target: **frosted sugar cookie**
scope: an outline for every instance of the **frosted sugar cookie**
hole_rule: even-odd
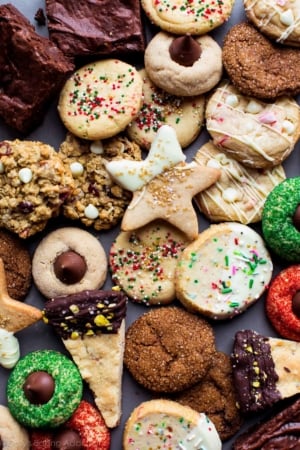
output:
[[[65,84],[61,92],[58,105],[58,111],[62,121],[67,129],[77,136],[86,139],[93,140],[109,138],[124,130],[130,121],[137,115],[142,104],[142,80],[135,67],[117,59],[106,59],[87,64],[75,71]]]
[[[285,172],[282,164],[268,169],[262,170],[247,167],[231,157],[211,142],[208,142],[199,149],[194,158],[198,164],[210,167],[214,167],[220,169],[221,174],[218,180],[214,184],[195,196],[195,201],[201,212],[205,214],[212,222],[233,221],[239,222],[245,224],[254,223],[261,220],[264,203],[268,195],[276,185],[285,179]]]
[[[269,254],[260,235],[247,225],[231,222],[211,226],[200,234],[183,252],[179,260],[175,276],[175,285],[177,297],[185,307],[192,311],[198,312],[213,319],[227,319],[241,313],[258,300],[265,290],[271,278],[273,267]]]
[[[213,140],[214,144],[223,149],[233,158],[252,168],[267,168],[275,166],[284,161],[293,150],[300,133],[300,110],[296,101],[290,97],[281,97],[270,103],[264,102],[253,97],[243,95],[231,83],[222,83],[211,96],[207,104],[205,113],[207,129]]]

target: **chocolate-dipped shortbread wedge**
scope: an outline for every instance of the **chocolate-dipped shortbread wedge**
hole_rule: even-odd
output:
[[[125,322],[127,298],[122,291],[113,290],[109,291],[99,290],[86,290],[79,293],[59,297],[49,300],[45,305],[43,313],[45,322],[53,326],[55,330],[62,339],[63,343],[77,365],[82,377],[88,384],[94,394],[96,404],[102,414],[107,426],[112,428],[118,425],[121,414],[121,394],[125,332]]]
[[[266,409],[276,403],[280,400],[291,397],[300,392],[300,343],[293,341],[264,336],[252,330],[243,330],[236,333],[231,357],[232,361],[233,375],[237,392],[239,405],[243,413],[251,413],[260,411]]]

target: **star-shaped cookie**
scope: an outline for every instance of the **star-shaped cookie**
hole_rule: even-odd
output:
[[[195,239],[198,235],[198,225],[197,216],[192,203],[192,198],[197,194],[216,182],[220,175],[220,169],[197,165],[195,162],[189,163],[182,162],[158,175],[141,189],[134,192],[132,200],[125,212],[121,225],[121,229],[125,231],[129,231],[137,229],[156,219],[163,219],[170,223],[182,231],[191,240]]]
[[[42,311],[34,307],[13,299],[8,295],[6,279],[4,265],[2,260],[0,257],[0,328],[4,329],[7,331],[15,333],[31,325],[36,322],[42,318]]]

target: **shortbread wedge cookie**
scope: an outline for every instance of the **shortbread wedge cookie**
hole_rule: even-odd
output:
[[[119,423],[121,415],[121,396],[125,334],[125,321],[127,298],[123,292],[115,290],[109,291],[92,290],[60,297],[48,301],[45,306],[44,313],[44,321],[50,324],[61,337],[64,345],[71,355],[81,374],[82,378],[86,381],[94,395],[95,403],[104,418],[106,425],[110,428],[116,427]]]

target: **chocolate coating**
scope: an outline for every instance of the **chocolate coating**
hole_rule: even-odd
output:
[[[54,380],[51,375],[44,371],[35,371],[30,374],[26,379],[23,386],[24,393],[27,399],[33,404],[44,404],[48,402],[52,397],[55,388],[55,384]]]
[[[87,269],[87,265],[85,259],[80,255],[76,252],[69,250],[58,255],[53,264],[54,268],[54,272],[57,278],[61,281],[66,284],[74,284],[78,282],[82,279],[85,274]]]
[[[52,440],[51,445],[51,449],[64,450],[81,450],[83,449],[82,445],[82,441],[80,435],[76,430],[70,429],[62,429],[61,431],[56,434]]]
[[[295,315],[300,319],[300,291],[297,291],[293,297],[292,300],[292,310]]]
[[[295,211],[293,218],[293,223],[295,227],[299,232],[300,230],[300,205],[298,205]]]
[[[202,52],[200,44],[194,39],[193,39],[191,35],[187,34],[188,35],[178,37],[173,40],[169,48],[169,52],[172,60],[183,66],[192,66],[200,57]]]

